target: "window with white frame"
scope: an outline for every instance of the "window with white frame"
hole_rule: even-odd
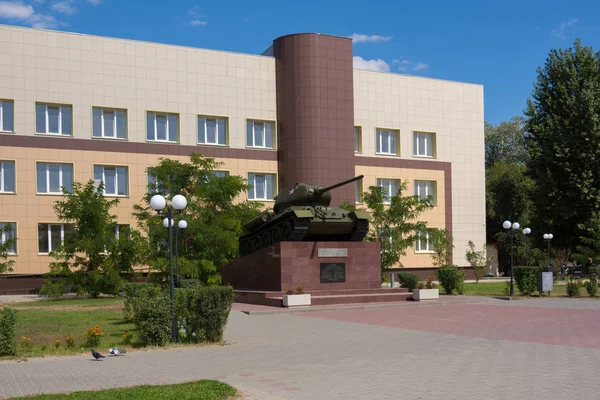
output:
[[[434,157],[435,151],[435,134],[431,133],[419,132],[414,132],[413,137],[414,152],[414,156],[427,157]]]
[[[36,133],[43,134],[66,135],[72,135],[72,107],[69,105],[49,104],[43,103],[36,103]]]
[[[431,238],[428,232],[417,232],[417,239],[415,244],[415,248],[416,252],[433,252],[434,250],[433,245],[431,241]]]
[[[384,197],[383,199],[384,203],[389,204],[391,201],[391,197],[395,196],[398,192],[399,188],[399,184],[398,180],[394,179],[383,179],[377,178],[377,186],[384,188],[384,194],[383,192]]]
[[[227,118],[223,117],[198,116],[198,144],[227,145],[227,136],[228,122]]]
[[[274,148],[275,136],[275,126],[273,122],[267,121],[251,120],[247,120],[247,147]]]
[[[229,172],[225,171],[212,171],[212,173],[215,177],[222,178],[229,176]]]
[[[128,196],[128,167],[118,166],[94,165],[94,180],[97,182],[104,182],[104,195],[124,196]]]
[[[64,242],[65,236],[72,232],[74,226],[71,224],[52,224],[40,223],[38,226],[38,252],[42,254],[47,254],[61,246]]]
[[[274,196],[275,188],[275,174],[248,173],[248,183],[251,187],[249,191],[248,196],[249,200],[273,200]]]
[[[378,128],[376,131],[376,153],[381,154],[396,155],[398,154],[399,130],[381,129]]]
[[[98,138],[125,139],[127,135],[126,132],[127,123],[126,122],[127,114],[125,110],[117,109],[101,108],[93,107],[93,137]]]
[[[15,193],[15,184],[16,178],[15,165],[15,161],[0,160],[0,193]]]
[[[354,152],[357,153],[362,153],[362,127],[358,126],[354,126]]]
[[[362,180],[359,180],[355,182],[355,202],[358,203],[362,203]]]
[[[178,142],[179,131],[178,126],[178,120],[179,116],[177,114],[154,112],[147,112],[147,140],[150,141],[167,142],[174,143]]]
[[[414,180],[414,190],[416,195],[422,198],[426,198],[431,196],[433,205],[437,205],[436,182],[432,181]]]
[[[14,132],[14,102],[11,100],[0,100],[0,131],[5,132]]]
[[[6,249],[7,253],[12,255],[16,254],[16,237],[17,239],[16,222],[0,222],[0,243],[4,244],[10,241],[10,242]]]
[[[38,162],[36,166],[37,193],[50,194],[62,194],[62,190],[63,186],[67,191],[72,191],[73,177],[73,165],[71,164],[48,163]]]
[[[130,227],[130,225],[126,224],[121,224],[113,226],[113,230],[115,237],[116,240],[118,240],[121,234],[126,235]]]

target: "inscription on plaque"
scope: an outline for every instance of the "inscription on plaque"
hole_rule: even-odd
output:
[[[345,282],[345,263],[320,263],[320,283],[334,283]]]
[[[348,257],[348,249],[346,248],[319,248],[318,251],[318,257]]]

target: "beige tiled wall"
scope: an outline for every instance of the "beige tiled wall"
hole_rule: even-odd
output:
[[[146,110],[180,113],[180,144],[197,145],[197,114],[225,116],[229,118],[229,146],[233,148],[246,148],[246,118],[276,120],[275,59],[271,57],[243,54],[67,33],[5,26],[0,26],[0,98],[15,99],[15,133],[25,135],[35,135],[35,102],[49,102],[73,105],[73,134],[75,138],[92,138],[92,105],[127,109],[129,141],[146,141]]]
[[[159,159],[167,155],[124,153],[111,153],[88,151],[53,150],[0,146],[0,160],[16,160],[16,194],[0,194],[0,222],[16,222],[18,238],[15,274],[38,274],[47,272],[50,259],[47,255],[38,255],[38,238],[37,227],[38,223],[54,223],[58,222],[53,206],[56,201],[61,199],[61,195],[50,195],[36,194],[36,161],[72,163],[74,168],[74,181],[85,182],[93,178],[93,164],[122,165],[128,166],[129,186],[129,196],[119,198],[120,204],[110,212],[118,217],[118,223],[137,226],[136,221],[132,216],[133,206],[140,203],[146,191],[147,179],[146,167],[158,165]],[[257,171],[277,174],[277,162],[216,158],[224,165],[219,169],[228,171],[233,175],[239,175],[247,178],[247,173]],[[188,157],[170,156],[169,158],[189,162]],[[246,200],[248,195],[244,194],[237,200]],[[267,207],[273,202],[264,202]]]
[[[396,156],[376,156],[406,159],[422,159],[413,156],[413,131],[435,132],[436,136],[436,158],[431,161],[443,161],[452,163],[452,201],[454,248],[454,262],[459,265],[468,265],[464,257],[468,241],[473,240],[478,247],[485,243],[485,184],[484,161],[484,120],[483,87],[479,85],[359,70],[354,70],[355,125],[361,125],[363,150],[357,157],[375,157],[375,127],[400,129],[400,154]]]

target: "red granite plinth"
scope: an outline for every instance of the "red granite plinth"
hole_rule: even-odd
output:
[[[248,255],[222,267],[221,272],[223,283],[231,285],[235,290],[284,292],[300,285],[305,292],[317,290],[364,289],[381,289],[380,252],[380,244],[375,242],[282,242]],[[320,263],[345,263],[345,282],[320,283]],[[347,257],[318,257],[319,249],[347,249]]]

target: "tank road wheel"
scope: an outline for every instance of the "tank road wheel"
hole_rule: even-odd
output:
[[[254,242],[250,239],[246,241],[245,246],[246,251],[245,252],[246,255],[253,253],[255,250],[253,243]]]
[[[284,241],[288,240],[291,238],[293,229],[291,221],[286,221],[283,225],[282,232],[282,236],[281,240]]]
[[[260,236],[257,235],[252,239],[254,247],[257,250],[261,250],[259,249],[263,248],[263,244]]]
[[[277,226],[273,228],[271,234],[272,244],[276,244],[280,242],[281,240],[282,235],[281,228]]]
[[[261,234],[261,241],[264,248],[268,247],[272,244],[271,240],[271,236],[269,232],[267,231],[266,231]]]

